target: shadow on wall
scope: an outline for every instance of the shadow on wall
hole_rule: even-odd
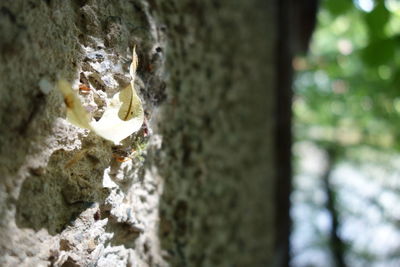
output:
[[[42,228],[46,228],[51,235],[59,233],[70,223],[84,210],[91,206],[96,202],[103,203],[109,193],[107,188],[102,188],[102,181],[105,165],[91,149],[83,149],[78,151],[71,151],[59,150],[53,153],[46,168],[31,169],[31,176],[27,177],[23,183],[17,205],[16,222],[19,227],[24,228],[31,228],[37,231]]]

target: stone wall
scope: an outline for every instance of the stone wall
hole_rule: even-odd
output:
[[[71,1],[49,0],[13,1],[0,2],[0,219],[0,266],[267,266],[272,260],[274,232],[274,146],[274,82],[275,24],[274,1],[248,0],[201,1],[189,0],[147,0],[135,1],[77,0]],[[95,116],[100,116],[106,104],[106,100],[129,82],[129,68],[133,44],[137,49],[139,64],[135,86],[144,104],[146,121],[141,130],[117,146],[84,129],[77,128],[65,121],[65,108],[62,97],[55,85],[60,78],[68,79],[76,89],[83,85],[91,90],[81,90],[80,98]]]

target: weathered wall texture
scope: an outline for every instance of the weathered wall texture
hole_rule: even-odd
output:
[[[268,266],[272,259],[274,208],[273,184],[274,66],[274,1],[250,0],[201,1],[163,0],[134,1],[80,0],[71,1],[53,0],[12,1],[0,2],[0,266]],[[59,78],[67,78],[77,89],[80,83],[91,88],[90,92],[80,91],[81,99],[96,118],[104,110],[105,100],[129,82],[128,68],[134,43],[137,47],[140,64],[135,84],[144,103],[147,121],[140,131],[117,146],[65,121],[65,108],[61,95],[53,86]]]

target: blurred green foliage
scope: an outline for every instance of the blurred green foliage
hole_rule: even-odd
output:
[[[297,56],[292,62],[297,74],[295,81],[295,93],[293,102],[295,138],[298,144],[311,142],[322,151],[335,151],[338,156],[332,169],[338,168],[339,164],[350,163],[363,175],[344,175],[342,180],[353,180],[358,185],[363,184],[360,177],[367,177],[365,184],[379,187],[375,196],[369,199],[363,188],[357,191],[344,184],[334,183],[333,189],[339,196],[337,207],[342,218],[342,223],[355,218],[365,222],[365,231],[370,231],[371,225],[366,210],[377,208],[381,213],[373,221],[380,227],[387,224],[396,232],[399,226],[398,215],[392,217],[390,205],[385,206],[380,197],[388,194],[399,195],[399,182],[390,182],[390,178],[398,172],[400,144],[400,54],[400,0],[322,0],[318,18],[318,26],[314,34],[308,56]],[[357,257],[358,261],[366,264],[348,266],[400,266],[400,250],[376,251],[362,247],[362,237],[354,237],[347,240],[347,259]],[[302,173],[298,166],[295,184],[300,204],[293,201],[296,206],[308,208],[317,214],[326,208],[323,204],[308,199],[321,189],[317,185],[309,191],[310,175]],[[327,235],[313,237],[314,241],[305,241],[305,251],[308,247],[326,249]],[[395,265],[372,265],[371,261],[382,261],[397,260]],[[361,207],[354,207],[345,201],[356,195]],[[384,175],[371,171],[378,166],[389,169]],[[308,156],[297,152],[297,164]],[[310,221],[308,216],[305,222],[296,222],[299,228]],[[322,162],[314,158],[312,164],[317,165]],[[318,245],[313,247],[313,242]]]
[[[294,60],[293,64],[298,73],[295,83],[294,111],[295,115],[295,134],[298,140],[310,140],[324,146],[334,146],[345,150],[367,146],[381,150],[400,151],[400,135],[397,129],[400,124],[400,50],[400,1],[367,0],[322,0],[321,7],[318,18],[318,27],[314,35],[308,57],[298,57]],[[368,1],[371,5],[369,11],[365,6]]]

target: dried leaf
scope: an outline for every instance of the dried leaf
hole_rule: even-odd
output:
[[[90,129],[100,136],[117,144],[124,139],[141,128],[144,120],[144,113],[141,101],[134,88],[134,80],[138,61],[134,46],[133,51],[133,57],[130,69],[132,80],[130,85],[113,96],[109,105],[102,116],[99,121],[89,119],[89,115],[82,105],[77,95],[68,82],[64,80],[59,81],[58,87],[64,96],[64,98],[67,108],[67,120],[73,124],[82,128]]]
[[[142,105],[140,99],[137,95],[132,85],[130,85],[127,87],[119,93],[119,99],[122,104],[118,114],[119,118],[125,121],[132,119],[132,118],[141,116],[141,113],[143,113]]]
[[[134,85],[134,81],[136,73],[138,63],[138,59],[134,46],[133,49],[132,62],[130,66],[131,84],[120,92],[119,99],[122,103],[122,105],[118,114],[119,118],[125,121],[130,119],[136,117],[142,116],[143,111],[141,101],[136,92]]]
[[[133,88],[135,86],[133,85],[135,77],[138,64],[138,58],[136,52],[136,46],[133,47],[132,57],[132,61],[130,67],[130,75],[132,79],[131,82]]]
[[[112,141],[117,144],[122,140],[140,129],[143,123],[144,117],[143,109],[140,100],[133,105],[129,110],[129,116],[124,114],[128,120],[122,120],[119,115],[120,114],[124,104],[120,99],[124,99],[120,92],[113,96],[113,98],[109,106],[108,106],[100,120],[96,122],[92,122],[91,125],[96,133],[106,139]],[[129,102],[130,104],[134,98],[130,97]],[[124,90],[128,89],[132,90],[131,86],[129,86]],[[128,113],[123,112],[121,113],[128,114]],[[136,93],[133,94],[137,97]]]
[[[87,129],[91,129],[89,124],[90,122],[89,115],[82,105],[80,100],[76,93],[72,88],[70,84],[65,80],[60,80],[57,85],[57,86],[63,95],[65,103],[67,108],[67,120],[71,123],[79,127]]]

